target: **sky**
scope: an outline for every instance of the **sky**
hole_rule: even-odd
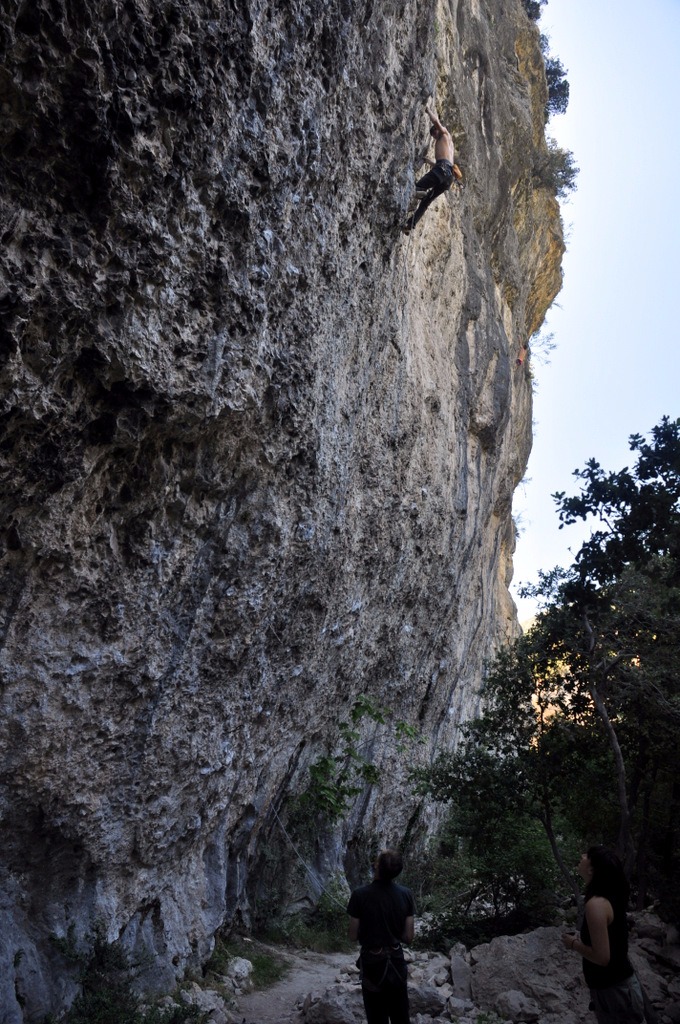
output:
[[[516,492],[513,510],[519,531],[511,589],[522,624],[537,610],[534,602],[519,597],[518,586],[537,581],[539,570],[569,565],[590,530],[583,523],[560,530],[553,492],[579,493],[579,482],[571,475],[592,457],[611,472],[635,464],[628,440],[633,433],[647,435],[663,416],[680,417],[680,333],[677,308],[680,300],[680,0],[547,0],[538,28],[550,39],[550,55],[561,59],[571,89],[567,113],[551,117],[547,130],[562,148],[571,150],[580,170],[576,190],[562,207],[567,249],[563,262],[564,286],[548,314],[541,333],[553,336],[554,349],[544,361],[534,345],[532,367],[535,378],[533,448],[525,479]]]

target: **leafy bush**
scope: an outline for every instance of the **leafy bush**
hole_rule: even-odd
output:
[[[404,754],[412,744],[421,741],[416,728],[401,720],[389,720],[389,712],[373,703],[365,694],[360,694],[352,705],[349,721],[340,722],[338,726],[339,748],[320,757],[309,768],[310,781],[308,787],[297,799],[292,815],[310,820],[316,818],[316,825],[333,823],[346,814],[353,799],[359,795],[366,786],[376,784],[380,778],[377,766],[365,758],[359,743],[361,736],[359,729],[361,721],[367,720],[390,729],[394,738],[397,753]]]
[[[539,187],[545,188],[554,192],[557,197],[564,198],[576,188],[576,181],[579,170],[571,151],[561,149],[553,139],[549,139],[547,151],[537,156],[533,171],[533,176]]]
[[[347,937],[347,920],[345,908],[349,897],[349,888],[343,874],[330,879],[322,893],[315,908],[307,912],[286,915],[273,913],[262,923],[260,934],[265,940],[320,952],[339,952],[354,949],[354,943],[350,943]]]
[[[376,706],[364,695],[359,695],[350,712],[350,722],[341,722],[338,729],[341,742],[340,750],[336,753],[324,755],[310,766],[310,785],[300,799],[301,806],[318,813],[329,823],[342,817],[347,811],[352,799],[358,795],[366,785],[375,783],[378,779],[378,771],[375,765],[365,760],[357,745],[361,736],[357,728],[361,720],[366,718],[378,724],[386,724],[385,712]]]
[[[148,964],[133,964],[128,953],[119,942],[109,943],[99,933],[94,936],[91,949],[86,953],[78,952],[72,929],[65,939],[55,939],[54,943],[67,962],[79,968],[81,991],[65,1016],[60,1018],[61,1024],[182,1024],[205,1021],[206,1015],[201,1013],[197,1007],[181,1006],[170,1008],[151,1007],[144,1009],[140,1003],[140,997],[132,990],[132,983],[140,968]]]
[[[420,861],[411,865],[405,884],[415,889],[419,911],[429,923],[419,930],[418,945],[447,951],[453,942],[461,941],[470,946],[503,934],[511,934],[554,921],[556,903],[561,902],[559,879],[549,846],[540,824],[511,806],[504,809],[506,794],[500,787],[495,797],[485,789],[481,798],[475,799],[472,787],[467,791],[461,786],[461,799],[454,802],[439,832]]]
[[[269,920],[265,934],[266,938],[273,942],[289,945],[298,949],[306,949],[321,953],[352,951],[356,946],[347,939],[347,918],[343,920],[342,927],[335,925],[331,926],[313,913],[309,915],[296,914]]]
[[[502,1019],[494,1011],[485,1011],[479,1014],[478,1014],[475,1020],[475,1024],[502,1024]]]
[[[522,0],[525,11],[531,20],[538,21],[541,15],[542,8],[547,2],[547,0]]]
[[[548,57],[545,61],[545,69],[548,88],[548,100],[546,106],[546,119],[552,115],[566,112],[569,100],[569,83],[566,78],[567,73],[559,59],[555,57]]]

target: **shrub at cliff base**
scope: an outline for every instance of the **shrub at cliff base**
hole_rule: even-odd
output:
[[[197,1007],[177,1005],[171,1008],[150,1007],[141,1003],[140,998],[133,990],[132,983],[142,964],[133,964],[127,951],[117,942],[107,943],[101,935],[95,935],[89,952],[78,951],[72,937],[54,942],[66,961],[79,972],[81,991],[66,1014],[58,1018],[59,1024],[189,1024],[203,1024],[206,1017]],[[48,1015],[43,1024],[56,1024],[56,1019]]]

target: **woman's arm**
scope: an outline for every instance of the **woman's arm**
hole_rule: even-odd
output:
[[[414,934],[414,916],[408,916],[405,920],[404,929],[401,938],[402,941],[410,945],[413,940]]]
[[[607,927],[613,920],[613,910],[609,901],[602,897],[593,897],[587,901],[585,908],[585,914],[591,941],[590,947],[582,942],[579,936],[565,936],[563,941],[566,947],[575,951],[582,957],[599,966],[605,966],[609,964],[611,955]]]
[[[348,936],[351,941],[357,941],[359,934],[360,919],[358,918],[350,917],[348,928]]]

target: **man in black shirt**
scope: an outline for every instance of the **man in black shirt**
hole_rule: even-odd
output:
[[[379,855],[374,868],[374,880],[369,884],[357,888],[351,895],[347,910],[350,916],[348,933],[351,940],[359,940],[361,947],[359,962],[362,984],[362,993],[368,1024],[409,1024],[409,1012],[407,988],[407,970],[401,942],[412,942],[414,931],[414,901],[411,890],[392,881],[402,870],[403,862],[400,853],[387,849]]]

